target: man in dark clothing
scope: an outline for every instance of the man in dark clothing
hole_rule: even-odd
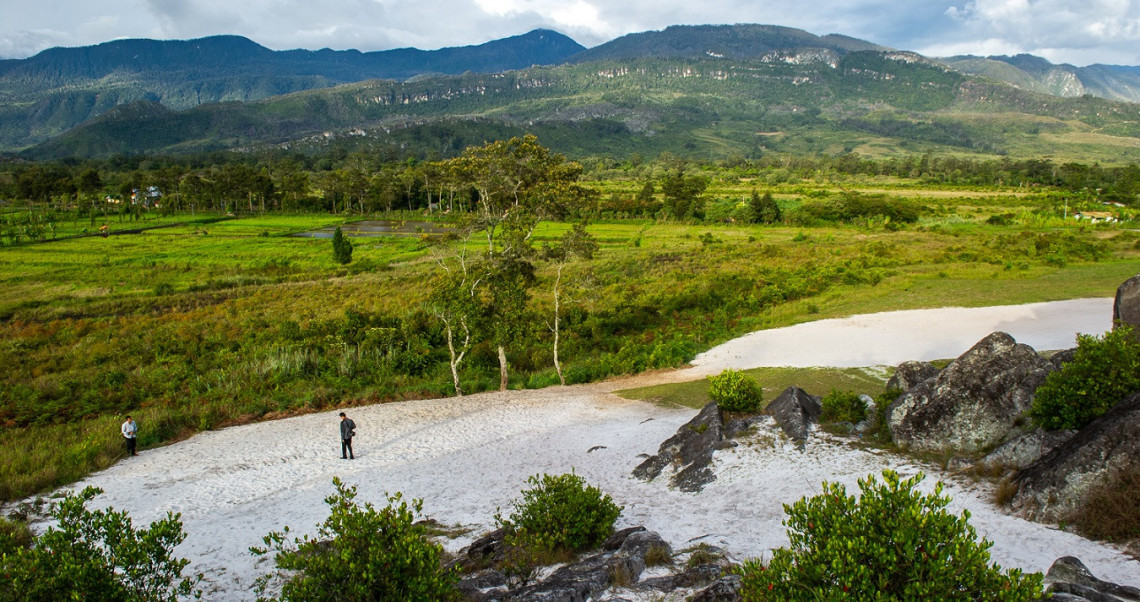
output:
[[[352,447],[352,439],[355,434],[356,424],[342,412],[339,415],[341,419],[340,430],[342,445],[342,459],[354,459]]]

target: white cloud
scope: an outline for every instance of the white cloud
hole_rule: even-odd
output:
[[[426,49],[477,44],[543,27],[562,31],[589,47],[627,33],[663,28],[675,24],[760,23],[798,27],[817,34],[842,33],[892,47],[937,54],[954,53],[983,54],[1033,52],[1054,60],[1085,64],[1095,61],[1140,64],[1140,0],[833,0],[823,6],[796,0],[623,0],[619,2],[596,0],[322,0],[50,0],[33,3],[0,0],[9,7],[0,23],[0,57],[22,57],[54,45],[81,46],[124,37],[183,39],[225,33],[243,35],[271,48],[323,48],[372,50],[410,46]]]
[[[927,45],[924,51],[951,46],[963,49],[970,43],[978,43],[980,48],[971,54],[984,54],[982,41],[1001,41],[998,45],[1007,49],[1006,53],[1024,52],[1041,55],[1052,60],[1085,64],[1091,61],[1140,63],[1140,0],[973,0],[964,4],[949,7],[945,14],[960,26],[954,41],[940,40]]]

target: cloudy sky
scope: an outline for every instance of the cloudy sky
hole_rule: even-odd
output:
[[[187,39],[223,33],[242,35],[272,49],[321,48],[375,50],[403,47],[428,49],[476,44],[542,27],[559,31],[590,47],[628,33],[663,28],[671,24],[760,23],[797,27],[816,34],[842,33],[892,47],[917,51],[931,56],[1033,53],[1058,63],[1065,62],[1081,66],[1093,63],[1140,65],[1140,0],[835,0],[828,2],[793,0],[87,0],[0,0],[0,58],[23,58],[51,46],[83,46],[121,38]]]

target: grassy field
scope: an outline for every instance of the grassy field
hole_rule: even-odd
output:
[[[411,237],[356,238],[352,264],[334,263],[329,240],[291,236],[344,221],[329,215],[262,215],[145,230],[139,233],[49,241],[0,248],[0,450],[0,500],[11,499],[73,481],[118,459],[122,453],[117,425],[128,411],[139,420],[142,448],[177,440],[202,430],[338,406],[453,394],[442,327],[423,306],[438,259],[458,245]],[[1140,237],[1129,225],[1092,228],[1039,211],[1051,198],[1014,189],[975,191],[924,189],[902,182],[875,182],[869,190],[907,189],[903,195],[926,199],[921,219],[900,229],[878,221],[813,226],[673,223],[644,220],[595,221],[588,229],[600,244],[593,261],[571,263],[564,276],[580,290],[564,308],[561,356],[569,382],[586,382],[615,375],[682,365],[700,351],[751,330],[848,314],[949,305],[975,306],[1112,295],[1119,284],[1140,271]],[[523,335],[508,351],[513,389],[556,384],[549,329],[554,266],[539,262]],[[794,382],[818,395],[837,387],[877,394],[884,375],[849,370],[841,374],[771,370],[755,374],[769,395]],[[460,371],[465,389],[472,393],[498,386],[497,356],[482,336]],[[701,404],[703,381],[669,392],[630,393],[676,403]],[[737,202],[752,189],[748,182],[710,188],[709,198]],[[571,224],[546,222],[533,235],[538,246],[555,242]],[[788,209],[804,197],[789,188],[777,192]],[[999,226],[986,222],[995,213],[1010,214]],[[635,182],[607,183],[635,190]]]

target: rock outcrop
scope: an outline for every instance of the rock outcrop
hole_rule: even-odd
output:
[[[1080,602],[1103,602],[1140,601],[1140,588],[1112,583],[1096,578],[1078,558],[1067,556],[1055,561],[1046,574],[1044,581],[1048,592],[1054,594],[1050,600]]]
[[[1012,501],[1015,508],[1040,521],[1064,521],[1085,504],[1096,487],[1140,466],[1140,391],[1119,403],[1108,412],[1085,427],[1069,440],[1016,474],[1013,480],[1019,488]]]
[[[772,416],[787,435],[796,442],[804,442],[810,433],[811,425],[819,422],[822,409],[819,397],[813,396],[798,387],[792,386],[780,393],[765,409],[766,413]]]
[[[728,439],[747,431],[756,420],[763,420],[763,415],[737,419],[725,425],[722,412],[716,403],[708,403],[691,421],[679,428],[675,434],[661,444],[657,454],[648,458],[633,470],[633,476],[647,481],[659,477],[666,467],[679,467],[670,478],[670,484],[682,491],[691,492],[701,491],[705,485],[715,480],[716,476],[710,467],[715,450],[736,445]]]
[[[640,527],[632,527],[615,532],[602,546],[600,552],[561,566],[542,579],[526,583],[513,582],[498,568],[504,556],[489,565],[488,553],[503,550],[501,530],[484,536],[460,553],[458,562],[465,574],[457,586],[465,600],[483,602],[532,601],[582,602],[599,599],[608,590],[616,588],[672,594],[681,590],[691,592],[718,582],[728,564],[724,559],[689,567],[673,564],[674,551],[658,534]],[[679,568],[669,574],[641,579],[652,559]],[[713,597],[708,600],[726,599]]]
[[[715,480],[716,476],[709,467],[714,451],[724,440],[722,412],[716,403],[709,403],[688,423],[679,428],[674,435],[661,444],[658,454],[647,459],[634,469],[633,476],[646,480],[652,480],[658,477],[667,466],[678,466],[681,468],[671,476],[671,484],[683,491],[700,491],[706,484]]]
[[[928,362],[908,361],[899,365],[892,376],[888,381],[886,386],[886,390],[896,390],[905,393],[915,386],[938,376],[940,370]]]
[[[1140,339],[1140,274],[1123,283],[1118,289],[1115,298],[1113,312],[1113,323],[1125,323],[1132,327],[1135,335]]]
[[[1019,470],[1029,466],[1045,455],[1071,439],[1077,432],[1072,430],[1046,431],[1039,429],[1034,429],[1008,440],[976,463],[978,467],[988,472],[1004,472],[1010,470]]]
[[[1034,392],[1053,368],[1052,364],[1037,354],[1031,347],[1017,343],[1009,334],[998,332],[987,336],[941,371],[937,377],[920,383],[902,395],[887,408],[887,423],[894,441],[902,447],[917,451],[966,453],[970,454],[1002,442],[1030,407]]]

